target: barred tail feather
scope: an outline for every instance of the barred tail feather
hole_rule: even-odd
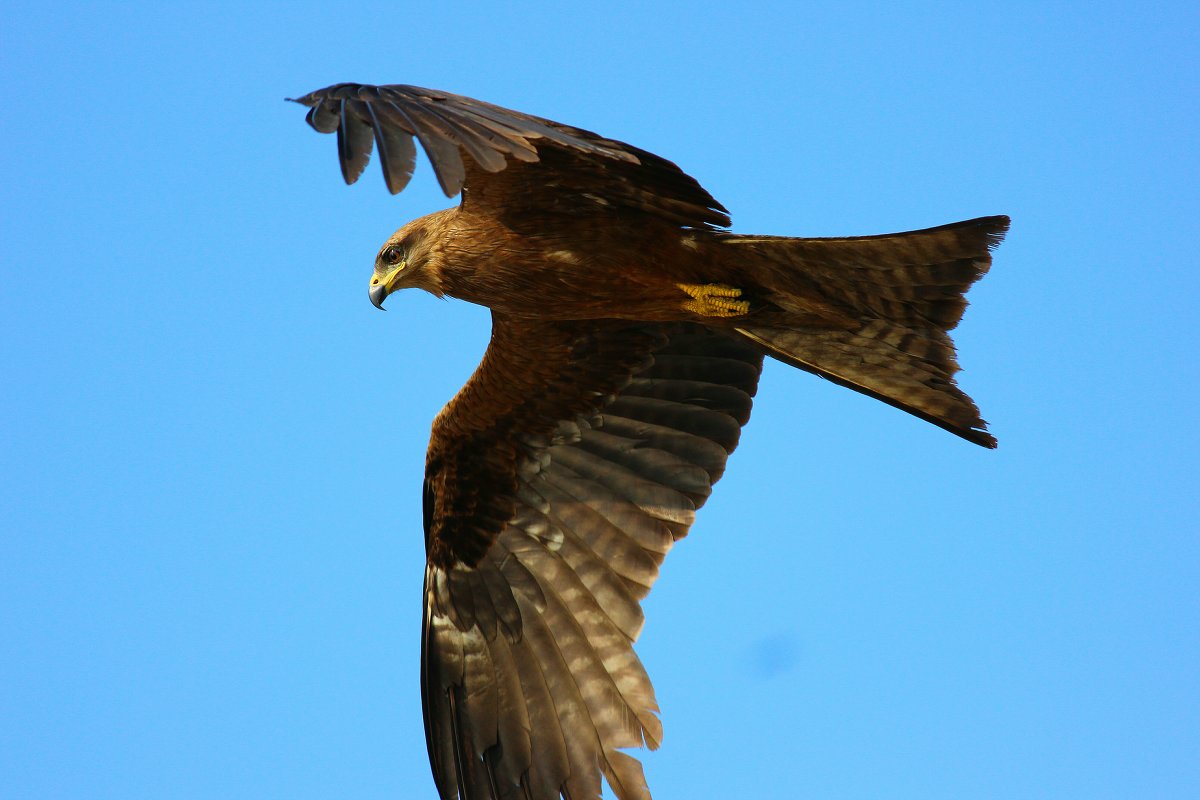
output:
[[[885,402],[989,449],[997,445],[973,401],[957,387],[953,377],[959,369],[949,331],[956,326],[966,306],[964,293],[991,266],[990,250],[1001,241],[1009,225],[1008,217],[987,217],[924,230],[879,236],[820,239],[731,236],[724,241],[738,248],[740,259],[751,263],[759,283],[769,291],[769,302],[782,311],[758,322],[750,318],[736,330],[780,360]],[[853,323],[838,329],[816,326],[802,314],[810,306],[814,286]],[[796,316],[796,324],[788,324],[788,316]]]
[[[796,330],[776,328],[752,328],[738,329],[742,335],[763,347],[775,358],[892,405],[979,445],[990,448],[996,447],[996,439],[988,432],[975,404],[953,381],[952,371],[900,349],[894,341],[912,336],[912,331],[874,320],[857,331]]]

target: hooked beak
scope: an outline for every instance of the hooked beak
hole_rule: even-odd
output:
[[[369,289],[369,298],[372,304],[380,310],[386,310],[382,304],[387,295],[387,292],[384,284],[381,281],[380,283],[371,285]]]
[[[396,279],[407,267],[407,261],[401,261],[395,268],[382,277],[376,276],[372,278],[369,290],[369,299],[376,308],[384,311],[383,302],[395,287]]]

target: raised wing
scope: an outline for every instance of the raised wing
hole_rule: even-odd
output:
[[[583,213],[617,209],[651,214],[687,227],[725,227],[730,223],[725,209],[693,179],[669,161],[632,146],[590,132],[454,94],[405,85],[373,86],[345,83],[319,90],[294,100],[311,108],[306,119],[317,132],[337,132],[339,158],[345,182],[354,183],[368,164],[373,145],[377,147],[385,181],[393,195],[406,187],[415,165],[414,135],[426,151],[442,190],[449,198],[465,188],[464,203],[496,215],[530,213]]]
[[[492,342],[478,371],[435,423],[425,483],[427,562],[424,593],[422,672],[424,715],[431,764],[442,800],[537,800],[599,798],[602,773],[620,800],[650,798],[640,763],[618,748],[658,746],[662,731],[652,685],[632,647],[644,623],[639,601],[649,592],[667,551],[686,532],[720,476],[749,416],[763,355],[743,340],[699,327],[611,323],[521,323],[496,318]]]

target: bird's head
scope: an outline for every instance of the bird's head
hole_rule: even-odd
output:
[[[373,305],[382,310],[384,299],[395,291],[408,288],[421,288],[439,296],[443,294],[441,276],[440,238],[437,234],[442,212],[409,222],[393,234],[384,244],[377,255],[369,288],[369,297]]]

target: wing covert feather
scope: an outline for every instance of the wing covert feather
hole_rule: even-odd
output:
[[[663,732],[651,681],[632,647],[644,623],[640,602],[653,584],[664,555],[688,527],[722,471],[749,412],[763,356],[751,346],[696,326],[614,323],[517,323],[495,315],[493,340],[478,371],[436,421],[427,464],[427,552],[422,657],[423,700],[431,765],[442,800],[599,798],[602,777],[620,800],[649,800],[641,764],[620,749],[659,745]],[[505,513],[466,514],[456,503]],[[465,479],[474,485],[470,493],[455,489]],[[653,389],[654,397],[624,394]]]
[[[421,141],[443,192],[450,198],[462,190],[465,202],[513,224],[543,213],[590,214],[618,211],[656,216],[687,228],[723,228],[729,225],[727,210],[693,179],[670,161],[617,140],[608,139],[591,132],[455,94],[406,85],[375,86],[343,83],[312,92],[294,101],[311,108],[305,120],[319,133],[337,132],[339,161],[345,183],[355,183],[366,165],[375,142],[387,186],[394,195],[404,188],[412,171],[412,136]]]

